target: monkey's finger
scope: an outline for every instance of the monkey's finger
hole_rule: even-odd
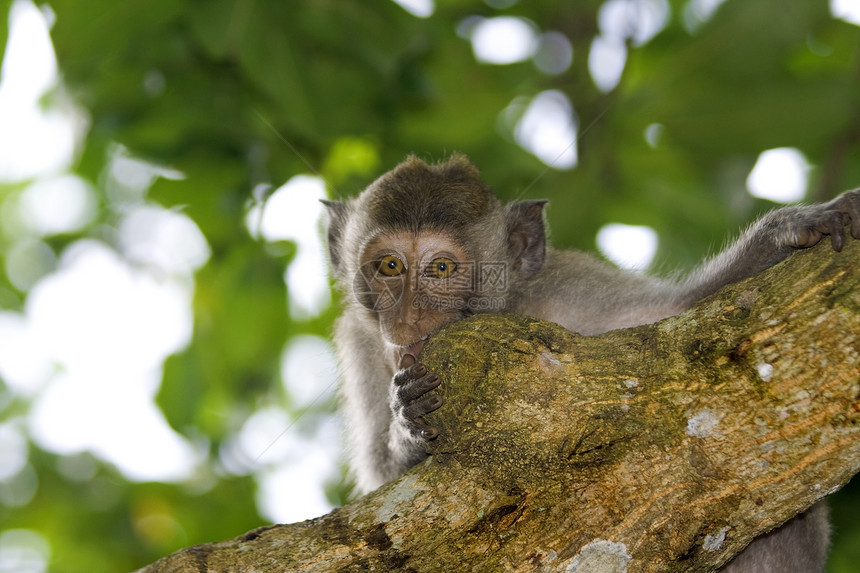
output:
[[[845,238],[843,213],[838,211],[829,211],[824,214],[821,231],[830,234],[832,249],[838,252],[842,250]]]
[[[401,358],[398,368],[401,370],[405,369],[411,366],[416,363],[416,358],[410,354],[404,354]]]
[[[840,228],[838,231],[831,234],[831,243],[833,250],[840,253],[844,245],[844,230]]]
[[[404,386],[426,375],[427,373],[426,367],[421,363],[416,363],[404,369],[399,370],[394,376],[393,381],[396,386]]]
[[[856,189],[842,194],[834,200],[828,205],[831,209],[840,211],[843,215],[843,224],[851,223],[851,234],[856,239],[860,239],[860,189]]]
[[[820,240],[822,236],[822,232],[813,228],[803,227],[805,228],[798,229],[795,234],[795,248],[808,248],[817,244]]]
[[[419,417],[412,421],[410,430],[428,440],[435,439],[438,435],[438,430],[436,427],[428,425],[423,418]]]
[[[439,386],[441,382],[437,375],[430,373],[416,380],[404,384],[398,393],[398,397],[406,404],[416,399]]]
[[[860,239],[860,213],[855,213],[851,215],[851,224],[850,228],[851,230],[851,234],[854,239]]]
[[[403,409],[403,413],[404,417],[410,420],[414,420],[433,411],[434,411],[441,407],[443,403],[443,399],[437,395],[431,395],[410,404]]]
[[[853,238],[860,239],[860,189],[844,193],[840,199],[844,202],[844,207],[843,211],[845,214],[846,223],[850,223],[851,234]]]

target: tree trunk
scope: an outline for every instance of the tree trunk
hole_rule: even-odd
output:
[[[146,572],[177,571],[566,571],[615,572],[710,571],[725,563],[756,536],[771,530],[845,484],[857,470],[860,459],[860,276],[860,245],[856,242],[833,254],[825,244],[797,254],[761,275],[727,288],[690,311],[656,324],[590,337],[577,336],[553,324],[515,316],[478,316],[452,324],[426,345],[421,361],[441,376],[445,406],[427,418],[440,429],[440,436],[430,444],[431,457],[398,479],[347,506],[308,522],[257,529],[237,539],[184,549],[141,570]]]

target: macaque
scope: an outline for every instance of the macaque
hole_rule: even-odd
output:
[[[434,166],[412,156],[378,179],[359,195],[344,202],[327,201],[329,255],[338,286],[343,292],[344,310],[334,329],[342,379],[341,395],[353,475],[361,492],[373,490],[427,457],[426,446],[439,432],[423,418],[443,405],[441,398],[432,391],[441,381],[418,360],[424,343],[442,326],[479,312],[512,312],[555,322],[574,332],[587,335],[654,322],[679,313],[726,285],[753,275],[788,257],[796,249],[811,247],[828,234],[834,251],[844,246],[846,224],[855,239],[860,239],[860,190],[850,191],[825,204],[784,207],[766,214],[741,235],[737,241],[680,280],[668,280],[623,270],[583,252],[554,249],[547,245],[542,200],[526,200],[503,204],[480,178],[478,170],[465,156],[457,155]],[[829,538],[827,507],[821,502],[775,532],[759,538],[723,570],[735,573],[766,571],[809,573],[823,570]],[[506,272],[506,286],[500,293],[493,269]]]

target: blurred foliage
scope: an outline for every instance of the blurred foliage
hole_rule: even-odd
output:
[[[258,184],[277,186],[299,173],[317,172],[326,178],[333,196],[351,195],[410,153],[439,160],[454,150],[468,153],[502,197],[550,198],[549,219],[555,244],[593,250],[596,230],[609,221],[651,225],[660,235],[659,268],[686,268],[771,204],[748,196],[744,182],[760,151],[786,145],[800,149],[812,164],[809,199],[821,200],[860,183],[860,32],[857,27],[832,18],[825,1],[729,0],[693,34],[681,24],[686,2],[671,0],[671,22],[645,46],[631,46],[621,83],[607,94],[594,87],[588,68],[589,47],[598,30],[599,2],[520,2],[503,9],[467,0],[439,0],[431,18],[416,18],[389,0],[88,0],[48,0],[57,18],[51,32],[65,85],[92,121],[74,171],[91,182],[100,182],[112,147],[120,143],[134,155],[185,173],[185,179],[157,179],[148,200],[183,209],[199,226],[212,248],[212,258],[197,275],[194,334],[190,347],[167,362],[158,402],[174,427],[190,437],[207,436],[214,453],[249,412],[279,396],[278,367],[285,340],[299,332],[328,336],[336,308],[306,322],[290,322],[282,277],[292,249],[273,249],[248,235],[243,221]],[[30,528],[44,533],[52,545],[51,571],[120,571],[133,569],[185,545],[236,536],[263,522],[256,512],[253,479],[212,474],[210,484],[130,483],[109,467],[98,465],[93,477],[77,482],[56,469],[63,459],[31,447],[31,463],[38,475],[38,494],[25,508],[0,508],[0,528]],[[527,17],[539,30],[562,32],[574,47],[573,66],[559,75],[542,74],[529,60],[505,66],[479,64],[457,27],[466,17],[504,15]],[[518,145],[502,113],[514,100],[550,89],[562,90],[572,101],[580,127],[578,167],[567,172],[548,168]],[[860,535],[857,492],[850,487],[835,496],[837,532],[831,571],[855,571]],[[17,307],[25,297],[0,274],[0,306]],[[663,125],[657,146],[648,145],[643,132],[652,124]],[[171,522],[147,526],[146,516],[170,516]],[[330,495],[340,504],[349,489],[342,483]],[[0,12],[0,46],[5,45],[6,9]],[[61,236],[50,243],[57,251],[76,237]]]

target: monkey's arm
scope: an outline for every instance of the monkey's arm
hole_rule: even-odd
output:
[[[548,249],[545,264],[542,271],[511,296],[513,312],[555,322],[574,332],[585,335],[594,335],[612,330],[650,323],[683,311],[686,307],[678,302],[680,287],[674,282],[620,269],[585,252]]]
[[[831,244],[835,251],[841,251],[845,240],[845,226],[849,224],[851,236],[860,240],[860,190],[853,190],[843,194],[828,203],[785,207],[767,213],[742,234],[736,242],[714,257],[708,260],[684,281],[680,300],[686,309],[702,298],[715,292],[724,286],[750,277],[783,260],[795,250],[815,246],[825,234],[830,236]]]
[[[580,334],[591,335],[621,328],[651,323],[686,310],[696,302],[725,286],[757,274],[789,256],[796,249],[814,246],[825,235],[830,235],[833,248],[840,251],[845,241],[845,225],[850,225],[851,236],[860,240],[860,189],[843,194],[829,203],[787,207],[770,212],[757,221],[731,245],[680,281],[665,280],[620,269],[583,252],[548,250],[545,267],[513,297],[515,312],[552,321]]]
[[[439,384],[439,379],[407,354],[397,373],[391,366],[390,351],[365,323],[359,311],[350,308],[337,322],[335,340],[340,365],[342,411],[346,428],[346,437],[355,479],[360,490],[367,492],[396,477],[426,456],[426,438],[435,436],[420,433],[421,427],[430,430],[420,417],[441,406],[441,398],[435,395],[423,396]]]

